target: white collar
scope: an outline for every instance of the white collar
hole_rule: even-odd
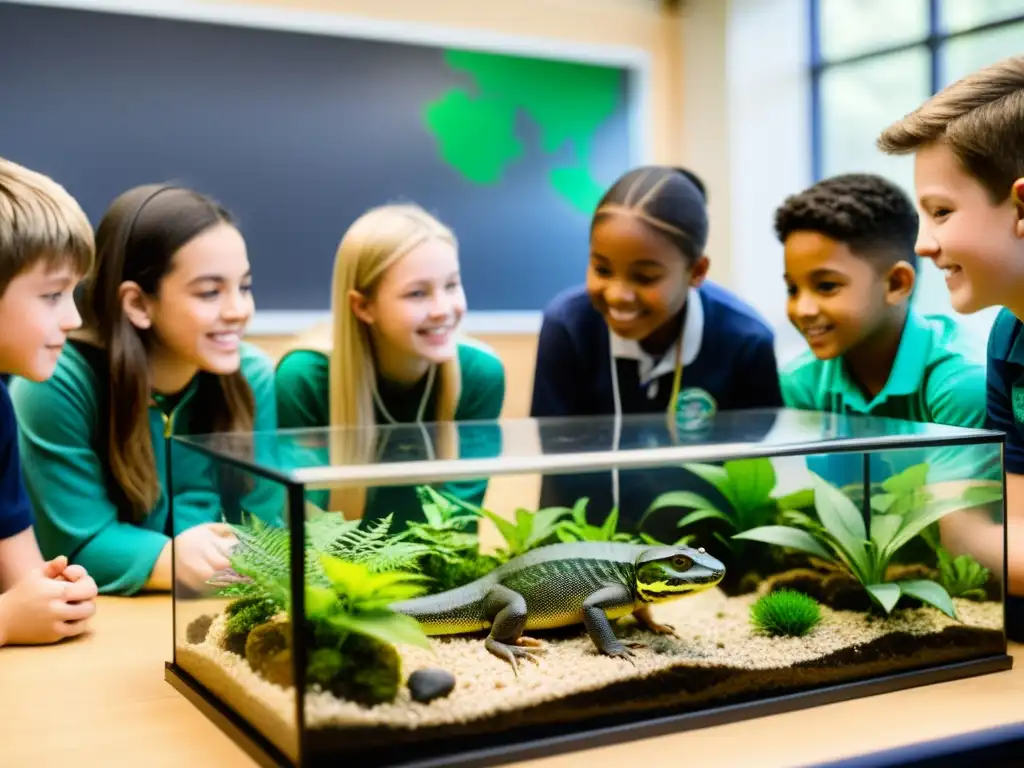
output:
[[[609,331],[612,354],[614,358],[632,359],[638,361],[640,382],[643,386],[651,381],[675,370],[675,354],[667,352],[655,365],[655,360],[641,348],[638,342],[619,337]],[[697,288],[691,287],[688,291],[686,320],[683,331],[682,362],[684,366],[692,363],[698,355],[702,344],[704,324],[704,314],[700,293]]]

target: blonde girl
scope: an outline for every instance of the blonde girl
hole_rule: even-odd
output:
[[[346,232],[336,253],[332,294],[333,319],[329,330],[317,329],[279,362],[275,379],[280,427],[349,427],[335,432],[333,462],[373,461],[380,449],[375,427],[385,425],[493,421],[500,416],[506,389],[503,363],[491,350],[459,333],[467,304],[460,276],[457,242],[453,232],[417,205],[403,204],[378,207],[363,214]],[[422,514],[412,488],[376,488],[367,499],[359,488],[333,495],[329,506],[351,517],[375,518],[394,512],[397,524]],[[487,481],[483,480],[448,485],[447,490],[474,504],[482,503]],[[428,449],[437,443],[428,436]],[[356,448],[357,443],[377,448]]]

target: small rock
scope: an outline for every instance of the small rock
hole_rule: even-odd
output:
[[[188,625],[186,632],[186,639],[189,644],[199,644],[204,642],[214,617],[209,614],[204,614],[196,619]]]
[[[437,698],[445,697],[451,693],[454,688],[456,681],[454,675],[444,669],[430,668],[416,670],[410,675],[407,685],[414,700],[421,703],[427,703]]]

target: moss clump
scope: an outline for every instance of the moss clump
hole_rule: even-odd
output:
[[[333,648],[320,648],[312,651],[307,667],[307,675],[310,684],[316,684],[341,699],[352,701],[367,706],[393,701],[399,691],[401,680],[401,658],[393,646],[362,635],[350,635],[343,644],[341,650]]]
[[[252,669],[270,682],[286,688],[293,685],[291,646],[291,624],[287,621],[271,621],[253,628],[249,633],[245,648],[245,658]]]
[[[226,621],[223,647],[227,650],[242,656],[246,656],[246,647],[249,634],[254,628],[267,622],[279,612],[277,605],[271,600],[263,596],[242,597],[229,604],[225,610]]]
[[[488,573],[499,565],[499,561],[495,557],[488,555],[475,555],[450,561],[436,555],[425,557],[421,562],[422,573],[435,581],[430,585],[429,594],[435,594],[453,589],[472,582]]]
[[[758,631],[771,636],[803,636],[810,632],[821,620],[820,607],[815,600],[801,593],[785,589],[766,594],[751,606],[751,622]]]
[[[225,611],[227,620],[225,628],[227,632],[234,634],[247,634],[254,628],[268,621],[278,613],[279,609],[273,601],[265,597],[256,596],[241,598],[228,605]]]

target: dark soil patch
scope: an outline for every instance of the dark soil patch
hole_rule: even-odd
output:
[[[811,568],[797,568],[770,576],[764,582],[766,592],[788,589],[804,593],[818,602],[835,610],[869,612],[876,608],[861,583],[845,571],[835,570],[819,570]],[[891,565],[885,574],[888,581],[921,579],[936,580],[938,575],[935,570],[921,564]],[[897,603],[898,607],[919,607],[921,602],[905,596]]]

